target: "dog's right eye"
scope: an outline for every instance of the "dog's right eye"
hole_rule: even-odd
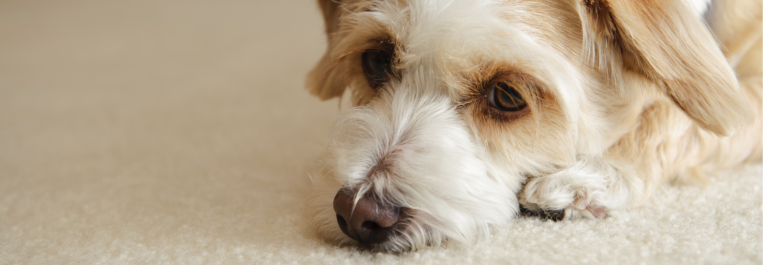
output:
[[[385,82],[386,82],[390,72],[391,64],[391,54],[387,52],[379,50],[367,50],[362,53],[362,67],[371,88],[375,89],[381,86]]]

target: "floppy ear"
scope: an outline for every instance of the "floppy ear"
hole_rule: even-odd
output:
[[[585,58],[609,75],[615,84],[621,89],[621,74],[625,71],[638,72],[651,80],[692,119],[701,127],[719,135],[729,135],[739,126],[745,125],[752,121],[753,115],[745,99],[740,95],[738,81],[704,22],[689,4],[683,0],[577,0],[583,28]]]
[[[311,94],[317,96],[322,100],[330,99],[334,97],[341,96],[345,88],[349,82],[343,75],[334,72],[330,72],[335,62],[331,54],[333,48],[338,41],[338,24],[340,17],[342,11],[340,7],[340,0],[317,0],[323,15],[325,23],[325,29],[328,45],[325,53],[312,71],[308,75],[306,85]]]

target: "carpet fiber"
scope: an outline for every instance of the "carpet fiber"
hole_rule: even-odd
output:
[[[339,108],[337,101],[321,102],[303,90],[304,77],[325,49],[322,20],[313,1],[182,1],[8,0],[0,2],[0,264],[348,264],[373,263],[464,264],[469,263],[540,264],[559,263],[590,264],[750,264],[762,262],[762,165],[755,165],[714,176],[712,184],[704,187],[666,187],[644,208],[620,213],[603,221],[547,222],[529,218],[515,220],[486,239],[469,246],[449,245],[406,254],[371,253],[353,246],[338,246],[322,241],[307,228],[303,204],[311,184],[306,173],[320,152]]]

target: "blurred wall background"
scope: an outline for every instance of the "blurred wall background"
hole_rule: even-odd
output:
[[[322,20],[314,1],[141,1],[45,1],[0,0],[0,263],[55,263],[133,260],[144,257],[188,258],[189,250],[203,257],[202,253],[228,247],[205,249],[206,244],[224,239],[235,247],[250,246],[255,256],[269,254],[261,250],[275,246],[265,238],[296,237],[310,181],[305,170],[322,150],[325,136],[337,113],[337,103],[322,103],[304,91],[304,77],[325,49]]]

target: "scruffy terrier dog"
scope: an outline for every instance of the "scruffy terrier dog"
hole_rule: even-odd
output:
[[[614,211],[640,205],[664,182],[706,182],[705,174],[762,158],[762,0],[568,0],[318,0],[326,22],[328,50],[308,77],[309,92],[325,100],[348,93],[355,107],[342,113],[334,126],[332,139],[317,172],[311,174],[316,188],[308,205],[319,233],[336,242],[356,240],[375,249],[400,252],[448,241],[468,242],[523,213],[559,213],[558,219],[604,218]]]

